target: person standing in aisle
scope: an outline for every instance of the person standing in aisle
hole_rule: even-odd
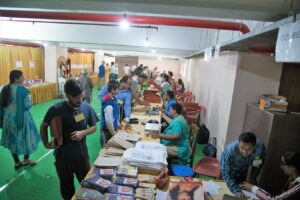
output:
[[[84,179],[90,169],[89,158],[86,140],[86,136],[96,132],[96,124],[98,121],[97,115],[93,109],[89,104],[82,102],[83,95],[83,91],[77,80],[70,79],[65,82],[64,89],[68,100],[66,100],[59,102],[50,107],[45,116],[40,128],[40,131],[43,143],[46,148],[55,149],[54,153],[55,157],[55,165],[60,183],[60,191],[63,199],[70,200],[75,193],[74,178],[74,173],[79,183]],[[48,128],[54,118],[60,118],[62,123],[62,145],[56,146],[55,142],[48,142]]]
[[[125,66],[123,68],[124,75],[131,75],[131,70],[129,66],[127,65],[129,64],[125,64]]]
[[[34,122],[31,114],[29,111],[31,107],[30,97],[30,93],[28,89],[22,86],[24,79],[23,72],[18,70],[12,70],[10,73],[10,83],[3,88],[0,95],[0,127],[2,130],[2,135],[1,139],[0,144],[10,150],[14,160],[15,164],[15,170],[25,165],[32,165],[36,164],[36,162],[28,159],[30,154],[37,150],[40,139],[39,133]],[[19,159],[19,155],[24,155],[24,159],[22,163]]]
[[[115,78],[116,76],[115,77],[116,71],[116,67],[114,62],[111,62],[110,71],[109,77],[109,81],[117,79]]]
[[[105,70],[105,83],[106,85],[109,81],[110,68],[109,63],[106,63]]]
[[[93,85],[92,81],[88,75],[88,73],[86,69],[84,69],[83,72],[82,76],[79,80],[80,84],[83,89],[83,99],[86,103],[90,103],[92,99],[92,93]]]
[[[99,79],[98,90],[101,90],[105,83],[105,68],[104,64],[105,66],[105,61],[102,61],[102,63],[99,67],[98,77]]]

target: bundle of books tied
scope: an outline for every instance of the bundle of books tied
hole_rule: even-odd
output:
[[[163,145],[158,143],[152,142],[143,142],[139,141],[141,142],[137,142],[135,147],[133,148],[127,149],[124,153],[122,159],[122,163],[128,165],[135,166],[141,169],[156,171],[156,172],[163,171],[167,166],[167,154],[166,147]]]
[[[153,199],[156,192],[155,188],[139,187],[138,174],[138,168],[126,165],[122,165],[115,169],[94,168],[93,174],[81,182],[82,187],[76,194],[76,199],[80,200],[83,199],[106,199],[110,200],[117,199],[135,199],[135,196],[144,199]]]

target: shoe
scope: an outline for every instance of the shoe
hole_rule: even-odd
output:
[[[22,167],[23,166],[22,162],[18,162],[20,163],[16,163],[14,167],[15,169],[16,170]]]
[[[29,165],[32,166],[37,164],[37,162],[30,160],[24,160],[22,163],[23,166]]]

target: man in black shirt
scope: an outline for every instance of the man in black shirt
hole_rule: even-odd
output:
[[[83,95],[81,86],[78,81],[70,79],[65,84],[64,89],[68,100],[54,104],[47,112],[43,122],[41,125],[40,130],[44,146],[49,149],[54,148],[55,162],[56,169],[60,182],[60,189],[62,197],[66,200],[71,199],[75,192],[74,181],[74,173],[76,176],[78,181],[81,182],[88,172],[90,168],[88,151],[86,143],[86,135],[93,134],[96,130],[96,125],[98,118],[94,110],[90,106],[89,104],[82,102]],[[48,142],[48,133],[47,129],[51,122],[54,118],[58,118],[61,120],[62,140],[62,145],[58,146],[53,142]]]

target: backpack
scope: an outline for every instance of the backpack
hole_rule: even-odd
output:
[[[207,144],[209,140],[210,133],[205,124],[202,124],[199,129],[199,138],[197,142],[199,144]]]
[[[216,158],[217,150],[216,146],[217,140],[216,142],[216,137],[212,137],[212,139],[211,137],[208,143],[204,148],[203,151],[202,151],[205,156],[212,157]]]

